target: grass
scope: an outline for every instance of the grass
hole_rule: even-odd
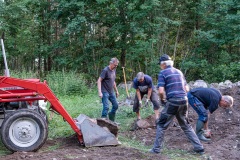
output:
[[[4,145],[3,145],[1,141],[0,142],[0,156],[7,155],[7,154],[11,154],[12,152],[6,149]]]

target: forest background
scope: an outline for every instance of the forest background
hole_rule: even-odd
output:
[[[117,73],[117,82],[123,82],[123,75],[121,67],[125,67],[127,80],[132,80],[140,70],[147,74],[152,76],[155,82],[160,69],[158,63],[159,56],[165,53],[169,54],[175,62],[175,66],[183,71],[186,77],[187,81],[202,79],[209,82],[220,82],[226,80],[230,80],[234,82],[240,80],[240,4],[239,0],[134,0],[130,1],[126,0],[4,0],[0,0],[0,34],[4,33],[4,40],[8,63],[10,70],[21,73],[24,72],[33,72],[37,78],[45,79],[50,73],[63,72],[69,72],[80,75],[90,84],[91,82],[95,83],[103,67],[108,65],[110,58],[116,57],[121,61]],[[4,70],[3,56],[0,56],[0,70]]]

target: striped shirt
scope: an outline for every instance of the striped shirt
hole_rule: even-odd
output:
[[[159,75],[158,76],[158,87],[164,87],[166,93],[167,99],[174,98],[181,98],[186,96],[185,85],[186,85],[186,81],[184,77],[184,76],[181,71],[173,67],[169,66],[165,69],[160,71]]]

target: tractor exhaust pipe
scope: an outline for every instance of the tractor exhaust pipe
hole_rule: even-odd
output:
[[[9,71],[7,62],[6,57],[4,45],[3,41],[4,37],[4,31],[2,34],[1,41],[2,51],[4,60],[5,68],[5,74],[4,75],[8,77],[10,77],[10,72]]]

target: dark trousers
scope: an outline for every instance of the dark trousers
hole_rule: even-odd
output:
[[[163,142],[164,140],[164,136],[165,132],[173,120],[173,119],[175,115],[181,128],[184,132],[188,139],[189,139],[193,146],[195,151],[198,151],[203,149],[203,147],[198,138],[196,134],[189,123],[188,122],[186,118],[187,108],[187,103],[188,105],[187,98],[177,98],[173,99],[169,99],[164,109],[162,110],[159,121],[158,120],[157,127],[156,136],[153,148],[152,150],[157,153],[158,153],[161,151]]]
[[[153,108],[154,110],[158,110],[160,108],[159,99],[157,94],[155,90],[152,90],[151,96],[150,99],[153,104]],[[133,112],[139,112],[139,101],[136,93],[133,106]],[[141,100],[145,94],[146,94],[148,93],[144,93],[140,92],[141,96]]]

